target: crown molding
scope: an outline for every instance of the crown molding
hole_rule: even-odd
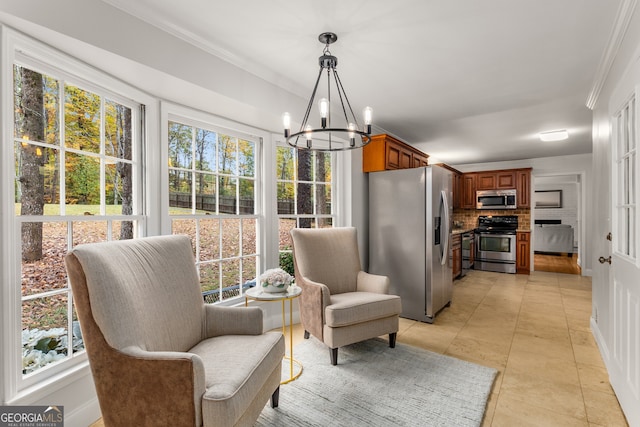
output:
[[[602,56],[597,70],[592,88],[586,100],[586,105],[589,109],[593,110],[597,104],[600,94],[625,35],[629,25],[638,0],[623,0],[619,7],[615,21],[608,40],[607,46]]]
[[[257,77],[299,96],[305,96],[306,89],[275,71],[265,67],[248,58],[233,53],[217,44],[198,35],[181,26],[177,25],[159,14],[133,1],[127,0],[100,0],[104,3],[109,5],[195,47]]]

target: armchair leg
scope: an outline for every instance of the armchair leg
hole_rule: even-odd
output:
[[[389,335],[389,347],[391,348],[395,348],[397,333],[395,332],[390,334]]]
[[[335,366],[337,365],[338,349],[339,348],[331,348],[330,351],[331,363],[334,367]]]
[[[309,339],[310,335],[310,333],[309,332],[305,330],[304,333],[304,339]]]
[[[278,407],[279,401],[279,391],[280,387],[278,385],[278,387],[274,392],[271,397],[271,407],[274,408]]]

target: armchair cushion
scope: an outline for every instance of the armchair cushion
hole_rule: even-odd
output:
[[[281,333],[266,333],[258,336],[236,335],[219,336],[202,341],[189,351],[202,359],[204,366],[206,391],[203,396],[202,407],[203,414],[209,413],[215,420],[217,425],[233,425],[256,398],[261,387],[268,379],[272,372],[280,366],[285,348]],[[210,418],[205,415],[205,419]]]
[[[401,311],[401,301],[399,296],[367,292],[350,292],[331,296],[331,305],[327,306],[325,310],[325,321],[327,326],[332,327],[341,327],[366,322],[391,316],[397,316]]]

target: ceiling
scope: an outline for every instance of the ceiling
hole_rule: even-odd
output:
[[[317,39],[320,32],[331,31],[338,35],[338,41],[331,46],[331,53],[339,58],[338,72],[356,112],[367,104],[374,108],[375,130],[390,133],[426,152],[433,158],[451,165],[591,153],[591,112],[586,106],[622,0],[461,0],[453,1],[431,0],[327,0],[320,2],[292,0],[245,0],[223,1],[199,0],[103,0],[281,87],[308,99],[318,71],[317,57],[321,55],[323,46]],[[561,142],[539,142],[538,132],[566,128],[571,138]],[[302,116],[304,112],[291,111],[292,116]]]

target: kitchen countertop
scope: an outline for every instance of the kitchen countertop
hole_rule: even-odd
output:
[[[453,228],[451,234],[454,235],[463,234],[469,232],[474,232],[476,228],[468,228],[470,229],[464,228]],[[518,229],[515,231],[520,232],[531,232],[531,230],[527,229]]]
[[[464,228],[456,228],[452,229],[452,235],[456,235],[465,233],[470,232],[472,232],[476,229],[474,228],[468,228],[470,229]]]

